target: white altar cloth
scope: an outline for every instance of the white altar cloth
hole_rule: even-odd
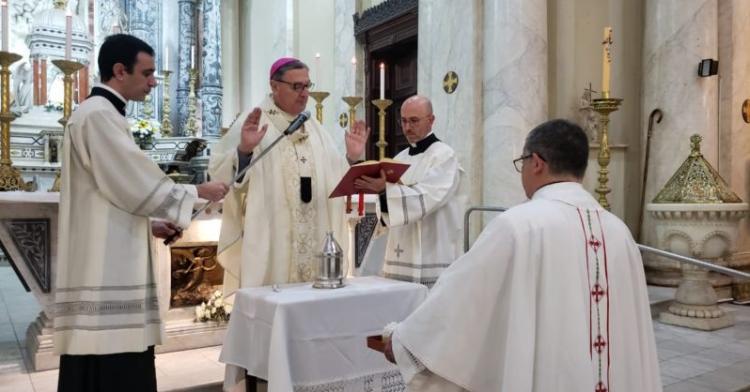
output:
[[[338,289],[313,289],[310,283],[282,285],[277,293],[270,287],[248,288],[237,291],[227,331],[219,360],[227,365],[224,389],[230,389],[244,378],[244,368],[249,375],[268,380],[268,392],[339,391],[365,391],[400,390],[401,377],[396,366],[386,361],[382,354],[367,348],[366,337],[380,333],[386,324],[403,320],[425,299],[428,289],[422,285],[370,276],[346,279],[346,287]]]

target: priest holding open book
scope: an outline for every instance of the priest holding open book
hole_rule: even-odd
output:
[[[364,176],[354,182],[357,191],[379,194],[379,207],[383,224],[389,228],[383,275],[389,278],[420,283],[431,287],[445,268],[460,255],[463,204],[458,192],[462,172],[456,154],[452,148],[437,138],[432,129],[435,118],[430,100],[418,95],[405,100],[401,108],[401,123],[404,134],[410,144],[409,148],[400,152],[393,160],[410,165],[398,182],[389,182],[389,174],[382,170],[379,177]]]

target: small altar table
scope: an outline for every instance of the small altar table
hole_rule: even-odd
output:
[[[247,375],[268,381],[268,392],[347,391],[401,391],[403,383],[398,369],[386,360],[382,354],[367,348],[366,336],[380,333],[386,324],[404,320],[427,296],[427,288],[422,285],[370,276],[346,279],[346,287],[338,289],[313,289],[310,283],[282,285],[275,290],[270,287],[249,288],[240,290],[236,293],[232,312],[219,361],[227,364],[225,389],[234,388]]]

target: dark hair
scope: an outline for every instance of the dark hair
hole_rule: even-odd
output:
[[[524,155],[535,153],[549,165],[551,174],[568,174],[580,179],[584,176],[588,161],[589,147],[587,136],[579,125],[562,119],[554,119],[546,122],[534,128],[527,136],[524,147]]]
[[[125,34],[115,34],[107,37],[100,48],[98,58],[98,66],[100,74],[100,78],[102,82],[109,81],[113,76],[113,66],[118,63],[123,64],[129,74],[133,72],[133,68],[137,60],[138,53],[144,52],[151,56],[154,56],[154,50],[149,44],[134,36]]]
[[[278,69],[271,76],[271,80],[280,81],[285,73],[290,70],[297,69],[305,69],[309,70],[309,68],[306,64],[299,60],[295,60],[284,65]]]

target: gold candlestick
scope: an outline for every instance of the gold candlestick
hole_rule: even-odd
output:
[[[376,145],[379,149],[379,159],[385,159],[385,148],[388,144],[385,140],[385,118],[386,114],[385,110],[391,105],[392,105],[393,101],[388,99],[376,99],[371,102],[380,109],[378,114],[379,118],[379,137],[378,141]]]
[[[196,136],[197,132],[197,125],[196,116],[197,110],[196,95],[197,69],[191,69],[190,74],[188,104],[188,117],[186,121],[184,136]]]
[[[10,155],[10,123],[14,120],[16,116],[10,112],[10,73],[9,66],[22,58],[19,54],[2,51],[0,53],[0,86],[1,90],[0,107],[0,142],[2,145],[0,149],[0,191],[9,191],[28,190],[26,185],[21,176],[19,171],[12,166],[12,161]]]
[[[608,165],[610,161],[610,151],[608,139],[608,134],[609,114],[617,110],[623,99],[603,97],[605,98],[594,99],[592,105],[595,111],[599,113],[600,125],[600,147],[598,155],[598,162],[600,166],[598,180],[599,184],[595,191],[598,195],[598,201],[605,209],[609,210],[610,206],[607,200],[607,194],[612,191],[608,186]]]
[[[173,72],[168,70],[163,70],[162,73],[164,78],[163,81],[163,91],[162,114],[161,128],[160,130],[162,137],[167,137],[171,136],[172,132],[172,126],[170,118],[171,107],[170,106],[169,88],[170,84],[170,76]]]
[[[72,112],[73,96],[73,79],[72,74],[84,67],[84,65],[75,61],[58,59],[51,62],[63,72],[64,76],[63,80],[64,86],[63,115],[58,121],[63,127],[64,130]],[[60,192],[60,172],[58,172],[52,187],[48,190],[51,192]]]
[[[349,131],[353,130],[353,126],[356,116],[356,108],[363,99],[362,97],[351,96],[342,97],[342,100],[347,103],[349,107],[348,118]]]
[[[330,95],[328,92],[318,91],[312,91],[308,93],[316,102],[316,117],[319,123],[323,124],[323,108],[322,101]]]

